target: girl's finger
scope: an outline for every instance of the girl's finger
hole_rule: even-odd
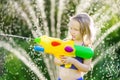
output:
[[[65,56],[61,56],[62,59],[67,59],[67,57]]]

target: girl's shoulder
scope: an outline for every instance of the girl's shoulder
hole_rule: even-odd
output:
[[[88,47],[92,47],[92,41],[84,41],[84,45]]]
[[[83,47],[84,46],[91,48],[93,51],[93,47],[92,43],[84,43]]]

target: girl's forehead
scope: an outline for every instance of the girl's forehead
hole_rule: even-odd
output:
[[[68,24],[69,27],[78,27],[79,28],[80,27],[80,23],[78,21],[74,20],[70,20],[70,22]]]

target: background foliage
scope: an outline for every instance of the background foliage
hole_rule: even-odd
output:
[[[53,57],[48,55],[44,55],[44,56],[39,53],[33,51],[33,45],[35,45],[32,39],[38,36],[34,36],[38,33],[45,34],[47,35],[64,39],[67,34],[67,23],[69,22],[69,18],[75,14],[82,12],[85,12],[89,14],[93,19],[95,23],[96,31],[96,39],[93,45],[94,45],[95,55],[93,59],[93,69],[84,76],[86,80],[119,80],[120,78],[120,41],[120,34],[119,36],[120,30],[120,9],[119,4],[120,6],[120,1],[118,0],[108,0],[110,1],[102,0],[0,0],[0,34],[18,35],[19,36],[25,37],[26,38],[21,39],[16,37],[2,36],[0,36],[0,42],[5,41],[3,42],[8,43],[13,46],[13,48],[19,51],[20,52],[17,48],[22,48],[30,57],[42,73],[45,78],[49,80],[56,80],[57,76],[56,75],[56,68],[54,64],[53,63]],[[7,50],[8,46],[5,47],[0,47],[0,80],[39,80],[38,76],[16,56],[8,49]],[[30,40],[26,39],[27,36]],[[104,38],[102,37],[105,36]]]

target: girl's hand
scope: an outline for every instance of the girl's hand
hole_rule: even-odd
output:
[[[65,64],[73,64],[73,63],[75,59],[71,57],[63,56],[61,56],[61,62]]]
[[[62,61],[56,58],[54,58],[54,63],[58,65],[62,65],[63,64]]]

